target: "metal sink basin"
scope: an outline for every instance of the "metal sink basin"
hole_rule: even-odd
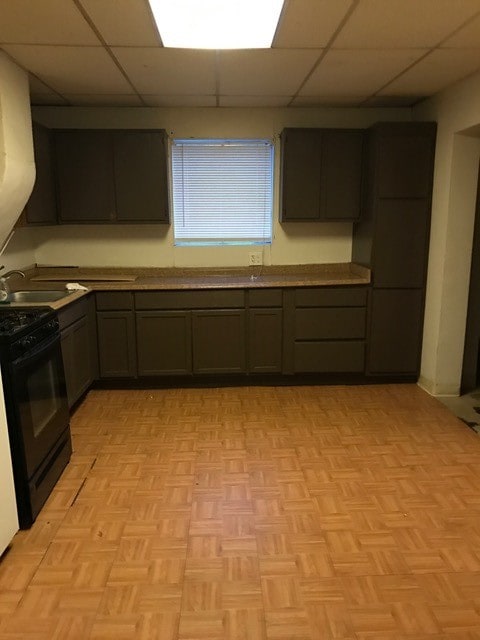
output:
[[[31,303],[43,303],[56,301],[70,294],[72,292],[65,290],[32,290],[26,291],[20,291],[10,292],[6,298],[6,302]]]

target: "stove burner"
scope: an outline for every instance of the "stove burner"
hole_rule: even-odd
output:
[[[26,328],[37,323],[41,319],[45,316],[50,315],[53,311],[48,307],[16,307],[18,308],[0,309],[0,336],[12,336]]]

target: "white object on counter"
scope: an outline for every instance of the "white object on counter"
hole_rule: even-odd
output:
[[[11,457],[6,416],[3,393],[0,393],[0,554],[2,554],[13,538],[19,528],[14,484]],[[0,391],[3,390],[0,372]]]
[[[88,288],[84,286],[79,283],[74,282],[70,282],[65,285],[65,288],[70,291],[88,291]]]

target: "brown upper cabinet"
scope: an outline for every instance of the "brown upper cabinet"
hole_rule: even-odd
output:
[[[165,132],[151,131],[125,130],[127,131],[116,131],[113,136],[113,147],[114,169],[116,196],[116,219],[120,222],[136,222],[140,220],[147,222],[168,222],[169,218],[167,164],[167,137]]]
[[[283,130],[281,137],[281,199],[280,218],[282,222],[299,221],[339,221],[357,220],[360,214],[362,182],[362,170],[364,131],[356,129],[287,128]]]
[[[49,129],[39,124],[34,122],[32,126],[35,166],[36,172],[35,181],[31,195],[25,208],[26,222],[30,225],[49,225],[56,224],[57,216],[55,190],[55,184],[52,149],[52,135]]]
[[[387,123],[376,124],[369,132],[367,147],[368,169],[365,176],[365,205],[360,222],[354,226],[352,253],[353,261],[373,269],[373,287],[421,288],[425,287],[428,255],[436,130],[435,122],[413,122]]]
[[[167,163],[167,136],[164,130],[55,130],[55,152],[59,222],[64,223],[124,223],[169,222]]]
[[[55,151],[59,220],[65,223],[82,222],[86,223],[99,222],[105,223],[115,220],[115,198],[111,132],[99,130],[55,130]]]

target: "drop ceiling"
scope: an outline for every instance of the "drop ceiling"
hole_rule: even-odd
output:
[[[270,107],[337,106],[410,106],[480,69],[480,0],[286,0],[271,49],[211,51],[164,48],[153,20],[147,0],[0,0],[0,48],[29,73],[32,103],[37,105]]]

